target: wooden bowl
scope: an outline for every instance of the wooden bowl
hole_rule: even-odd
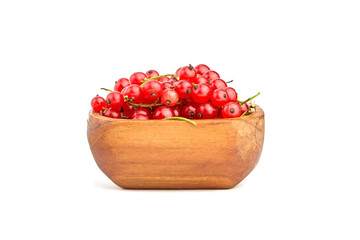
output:
[[[172,120],[149,120],[145,121],[139,120],[114,119],[102,116],[98,113],[91,111],[89,115],[87,134],[90,147],[95,160],[100,169],[117,185],[123,188],[142,189],[175,189],[232,188],[242,181],[255,167],[261,154],[264,138],[264,112],[258,105],[255,112],[250,115],[238,118],[228,119],[194,120],[198,125],[193,125],[184,121]]]

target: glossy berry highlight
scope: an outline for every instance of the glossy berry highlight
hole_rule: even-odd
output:
[[[211,88],[208,84],[204,83],[197,85],[193,87],[192,95],[191,96],[194,101],[198,103],[205,103],[209,101],[211,97],[212,92]]]
[[[106,110],[105,110],[103,114],[104,116],[112,118],[121,118],[121,114],[120,111],[110,108]]]
[[[198,120],[199,119],[208,119],[217,118],[218,116],[218,108],[210,102],[208,102],[199,105],[196,110]]]
[[[175,115],[173,109],[167,106],[160,106],[162,107],[158,107],[154,112],[153,115],[153,119],[161,119],[170,117],[174,117]]]
[[[136,120],[149,120],[149,117],[147,115],[139,114],[135,114],[137,115],[133,115],[131,119]]]
[[[139,85],[132,84],[123,89],[121,93],[123,96],[127,96],[128,100],[128,101],[136,103],[140,103],[143,99],[144,98],[144,94],[142,90]]]
[[[197,74],[195,69],[191,64],[188,66],[182,67],[179,72],[180,81],[181,80],[186,80],[191,81],[196,78]]]
[[[242,113],[240,107],[238,103],[234,102],[230,102],[226,104],[225,104],[223,108],[222,109],[222,117],[225,118],[231,118],[240,117]]]
[[[216,71],[210,70],[208,71],[206,71],[203,75],[203,76],[208,82],[215,79],[219,79],[220,77],[220,76]]]
[[[180,98],[187,99],[189,99],[191,96],[192,91],[193,87],[192,83],[186,80],[182,80],[178,82],[177,83],[175,89],[175,90],[178,94]]]
[[[132,74],[129,79],[130,83],[130,84],[134,84],[139,85],[145,80],[146,76],[143,72],[136,72]]]
[[[231,87],[227,87],[223,89],[226,91],[226,92],[228,96],[229,100],[229,102],[235,102],[237,101],[237,97],[238,97],[237,93],[235,89]]]
[[[155,70],[148,70],[145,74],[147,79],[159,76],[159,73]]]
[[[196,66],[195,69],[195,70],[198,75],[202,75],[206,72],[210,70],[210,69],[207,65],[203,64],[200,64]]]
[[[116,110],[120,111],[121,108],[124,102],[124,99],[123,95],[119,92],[116,91],[109,93],[106,98],[106,104],[108,108],[113,108],[111,109]]]
[[[167,89],[162,93],[161,98],[161,100],[164,105],[169,107],[173,106],[177,104],[179,100],[179,96],[177,92],[175,90],[171,89]]]
[[[187,118],[191,119],[196,118],[196,109],[198,105],[199,104],[193,103],[189,103],[183,107],[181,114],[181,116]]]
[[[209,84],[211,87],[213,91],[217,89],[223,89],[227,87],[227,86],[226,82],[221,79],[213,79],[215,80],[211,80],[209,83]]]
[[[148,99],[152,99],[154,100],[160,97],[163,91],[163,87],[162,87],[161,83],[155,80],[151,80],[146,82],[145,82],[142,89],[145,97]]]
[[[226,91],[222,89],[215,89],[217,90],[213,91],[211,98],[211,102],[216,106],[222,106],[226,104],[229,100],[229,99],[228,95]]]
[[[115,82],[114,91],[116,91],[121,92],[123,88],[124,88],[130,85],[130,81],[126,78],[120,78],[119,80]]]
[[[91,106],[94,111],[98,112],[102,111],[106,107],[106,103],[105,99],[101,97],[98,95],[92,99],[91,102]]]

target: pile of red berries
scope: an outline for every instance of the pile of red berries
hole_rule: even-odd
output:
[[[240,101],[236,91],[232,87],[228,87],[226,82],[222,80],[217,72],[212,70],[204,64],[200,64],[195,67],[191,65],[180,68],[173,74],[160,75],[156,70],[150,70],[145,73],[141,72],[137,72],[131,75],[129,79],[125,78],[121,78],[115,82],[114,90],[102,89],[110,92],[105,99],[99,96],[92,99],[91,104],[93,110],[100,113],[105,116],[113,118],[126,118],[139,120],[160,119],[168,118],[173,119],[199,119],[230,118],[239,117],[254,112],[255,105],[247,103],[260,93],[244,101]]]

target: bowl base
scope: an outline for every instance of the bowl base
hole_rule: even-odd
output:
[[[121,177],[117,178],[115,177],[113,182],[118,186],[127,189],[228,189],[232,188],[237,185],[241,181],[234,181],[225,177],[194,177],[188,178],[178,177],[174,178],[170,177],[165,178],[163,177]]]

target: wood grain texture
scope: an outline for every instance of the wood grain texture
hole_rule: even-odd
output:
[[[89,115],[87,134],[90,147],[95,160],[100,169],[117,185],[124,188],[179,189],[232,188],[244,179],[255,167],[261,154],[264,138],[264,111],[257,105],[256,112],[248,116],[230,119],[195,120],[196,126],[183,121],[165,120],[151,120],[145,121],[137,120],[113,119],[102,116],[98,113],[91,111]]]

